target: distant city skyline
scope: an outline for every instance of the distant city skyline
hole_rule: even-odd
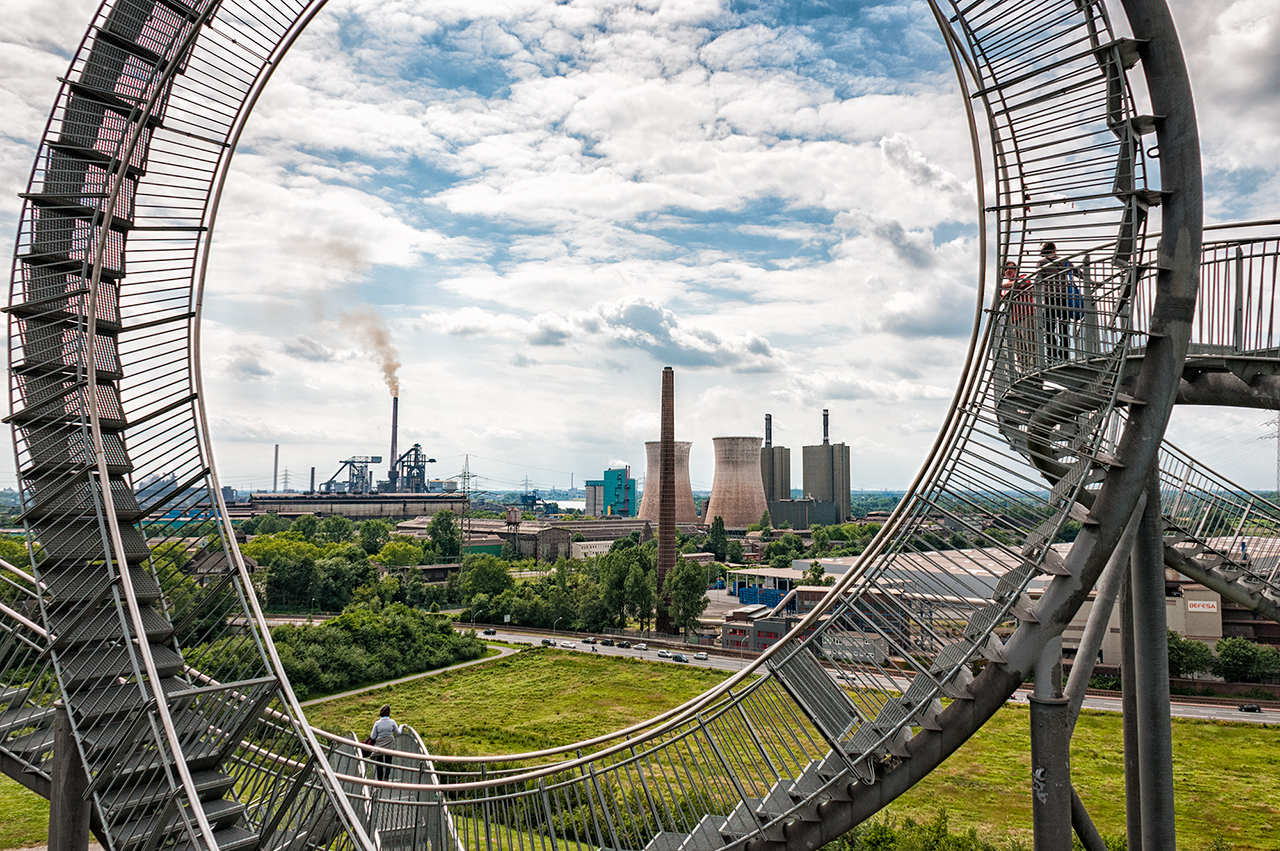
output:
[[[576,486],[623,462],[643,481],[645,441],[657,439],[660,369],[676,367],[676,439],[694,441],[690,462],[694,490],[711,489],[714,436],[763,434],[763,416],[773,413],[775,445],[821,443],[821,409],[831,408],[831,440],[850,444],[854,489],[901,489],[912,479],[950,401],[976,304],[975,187],[960,97],[935,25],[924,4],[850,3],[847,16],[824,16],[820,3],[624,2],[333,0],[285,60],[254,114],[231,170],[214,240],[206,294],[203,361],[214,451],[222,484],[243,490],[270,486],[274,443],[295,487],[315,465],[321,482],[352,454],[389,455],[390,399],[374,341],[381,328],[400,360],[400,447],[422,443],[433,479],[455,477],[468,453],[480,487],[496,490]],[[1280,216],[1280,10],[1272,0],[1172,1],[1199,102],[1209,219],[1223,221]],[[35,149],[61,76],[98,0],[0,0],[0,110],[7,120],[0,149],[0,226],[12,235]],[[1232,409],[1177,409],[1168,437],[1243,486],[1268,490],[1275,486],[1275,413]],[[15,486],[11,453],[0,453],[0,487]]]

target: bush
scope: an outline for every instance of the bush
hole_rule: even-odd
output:
[[[348,612],[323,624],[312,626],[282,626],[274,628],[271,633],[288,677],[300,699],[336,692],[442,667],[484,656],[484,645],[472,635],[458,635],[446,617],[419,611],[396,602],[378,611],[363,609]]]

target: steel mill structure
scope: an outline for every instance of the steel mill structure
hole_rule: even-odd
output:
[[[297,36],[323,8],[319,0],[106,0],[65,72],[23,201],[9,304],[11,416],[25,525],[35,568],[4,564],[0,615],[0,769],[53,802],[55,849],[78,847],[88,823],[107,849],[462,849],[589,848],[682,851],[813,849],[883,808],[955,752],[1033,672],[1033,807],[1037,849],[1069,849],[1071,824],[1089,849],[1101,847],[1071,782],[1067,745],[1100,629],[1092,618],[1069,683],[1057,674],[1061,633],[1092,588],[1102,613],[1125,587],[1129,847],[1174,848],[1163,573],[1172,568],[1262,616],[1280,620],[1276,538],[1263,538],[1242,558],[1237,539],[1280,524],[1280,511],[1161,441],[1175,401],[1275,407],[1279,345],[1272,321],[1280,237],[1275,226],[1202,230],[1200,156],[1191,87],[1164,0],[930,0],[968,107],[979,201],[980,291],[969,349],[944,423],[903,500],[858,562],[791,634],[711,691],[645,722],[587,741],[520,755],[428,757],[412,735],[391,751],[391,777],[380,782],[354,739],[310,728],[285,676],[224,510],[209,448],[199,357],[203,276],[228,164],[255,103]],[[1017,566],[997,574],[935,536],[942,519]],[[927,565],[916,594],[891,594],[891,574],[904,552]],[[221,530],[190,563],[171,556],[210,521]],[[758,438],[739,446],[760,490]],[[1070,523],[1078,532],[1066,556],[1050,546]],[[1162,236],[1146,234],[1147,211],[1160,205]],[[872,643],[889,648],[891,665],[862,650]],[[1014,264],[1007,298],[998,285],[1005,262]]]
[[[698,517],[692,493],[689,469],[689,462],[692,443],[687,441],[674,441],[675,523],[698,523]],[[641,497],[638,518],[655,522],[659,520],[660,441],[647,441],[645,445],[647,462],[646,469],[645,487]]]
[[[713,437],[715,464],[712,490],[704,509],[704,515],[709,522],[718,516],[723,518],[726,528],[741,530],[752,524],[758,523],[767,509],[760,465],[761,451],[761,437]]]

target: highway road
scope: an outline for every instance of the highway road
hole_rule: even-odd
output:
[[[1235,705],[1219,705],[1196,703],[1189,698],[1171,703],[1171,717],[1192,719],[1280,724],[1280,710],[1264,709],[1257,713],[1240,712]],[[597,654],[641,658],[656,662],[672,663],[671,659],[656,656],[656,647],[643,651],[583,643],[580,636],[560,633],[553,638],[561,649],[590,653],[594,645]],[[690,665],[732,672],[740,670],[748,664],[746,660],[716,655],[714,649],[708,650],[709,660],[693,660],[693,653],[708,649],[690,645],[682,650],[669,645],[673,652],[683,652],[690,660]],[[542,638],[553,636],[510,632],[496,628],[493,636],[480,636],[511,643],[539,645]],[[1120,713],[1121,709],[1120,697],[1089,696],[1085,697],[1084,708]],[[1026,704],[1029,689],[1018,691],[1009,701]],[[904,684],[888,683],[884,685],[901,689]],[[573,648],[563,647],[565,642],[573,644]]]

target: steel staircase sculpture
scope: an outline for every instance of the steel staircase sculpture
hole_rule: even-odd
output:
[[[948,416],[905,501],[824,603],[754,664],[693,701],[630,729],[566,747],[494,757],[428,756],[414,734],[397,746],[389,780],[369,779],[367,750],[307,725],[278,660],[224,510],[208,446],[199,370],[199,323],[205,259],[230,158],[263,86],[324,0],[105,0],[79,49],[56,102],[25,197],[10,297],[11,412],[32,568],[5,564],[0,602],[0,768],[47,795],[56,700],[66,705],[101,837],[110,851],[182,848],[346,849],[545,847],[705,851],[723,848],[815,848],[877,811],[944,760],[997,710],[1070,620],[1101,573],[1157,464],[1168,499],[1166,561],[1246,607],[1275,618],[1280,601],[1274,558],[1259,539],[1248,563],[1235,555],[1241,537],[1280,522],[1280,509],[1249,496],[1160,441],[1181,380],[1193,391],[1208,357],[1248,387],[1269,375],[1274,346],[1248,334],[1272,308],[1261,277],[1235,277],[1240,329],[1231,352],[1186,347],[1223,304],[1195,300],[1201,223],[1198,153],[1187,82],[1159,0],[1127,0],[1132,38],[1116,37],[1106,4],[1092,0],[982,0],[933,4],[964,93],[986,121],[981,133],[971,112],[978,186],[997,187],[980,218],[984,282],[988,216],[997,235],[995,256],[1027,278],[1037,317],[1020,329],[997,291],[977,313],[967,361]],[[1048,241],[1079,271],[1079,295],[1061,292],[1062,267],[1033,261]],[[1144,72],[1153,115],[1138,111],[1127,74]],[[1154,134],[1161,152],[1159,188],[1147,174],[1145,138]],[[1162,205],[1161,245],[1147,246],[1146,215]]]

